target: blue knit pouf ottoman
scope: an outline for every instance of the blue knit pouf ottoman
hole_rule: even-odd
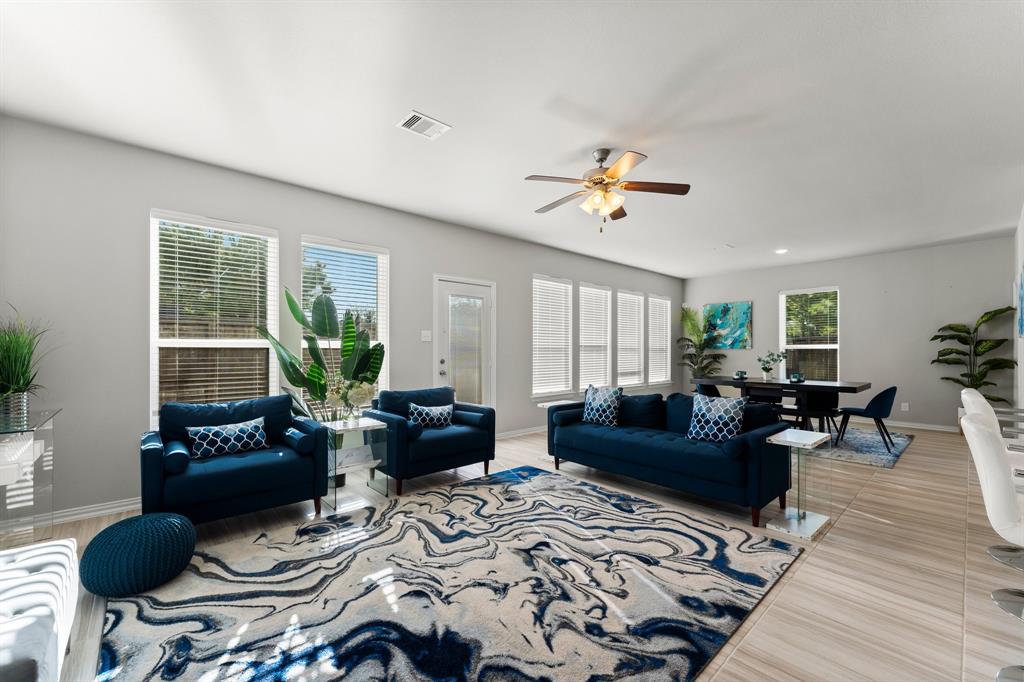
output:
[[[151,513],[122,520],[101,531],[87,546],[80,563],[80,577],[85,588],[96,595],[115,598],[137,594],[161,585],[181,573],[188,565],[194,552],[196,536],[195,529],[186,517],[169,513]]]

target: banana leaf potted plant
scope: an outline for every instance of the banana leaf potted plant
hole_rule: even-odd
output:
[[[369,331],[359,328],[359,318],[348,310],[340,320],[335,302],[328,294],[320,294],[314,298],[309,318],[290,291],[285,289],[285,298],[289,311],[302,329],[310,357],[308,366],[263,327],[258,331],[271,345],[279,361],[283,375],[293,389],[284,388],[292,396],[295,411],[322,422],[329,422],[350,419],[357,408],[368,404],[373,397],[385,354],[384,346],[380,342],[371,345]],[[320,343],[326,346],[326,355]],[[303,389],[308,397],[303,396]]]
[[[24,320],[13,306],[14,317],[0,322],[0,423],[13,424],[28,421],[29,395],[35,393],[40,387],[35,381],[38,370],[38,364],[42,356],[38,353],[40,340],[48,330],[38,324]]]
[[[961,372],[956,377],[944,376],[939,379],[978,390],[991,402],[1010,402],[1004,398],[993,394],[988,388],[998,386],[989,374],[996,371],[1013,369],[1018,365],[1015,360],[1003,357],[992,357],[981,359],[1009,342],[1007,338],[989,339],[980,337],[981,328],[988,323],[1015,310],[1011,305],[983,312],[972,326],[964,323],[952,323],[941,326],[929,340],[943,342],[954,342],[964,347],[948,346],[939,349],[935,358],[931,360],[931,364],[965,367],[965,371]]]

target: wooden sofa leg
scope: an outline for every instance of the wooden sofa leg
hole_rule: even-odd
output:
[[[319,496],[313,498],[314,509],[315,511],[315,516],[320,516],[321,512],[321,500]]]
[[[780,495],[778,499],[779,499],[780,509],[785,510],[786,508],[786,494],[785,492]]]
[[[485,475],[489,475],[489,460],[485,460],[483,464],[484,464],[484,469]]]
[[[395,479],[395,492],[397,496],[402,496],[402,489],[403,479]]]
[[[755,527],[760,527],[760,508],[752,507],[751,510],[752,525]]]
[[[559,469],[560,461],[558,457],[554,457],[554,466],[557,471]]]

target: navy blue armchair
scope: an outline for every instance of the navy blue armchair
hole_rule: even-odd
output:
[[[472,404],[455,402],[455,391],[451,386],[405,391],[381,391],[378,399],[373,401],[373,408],[362,414],[388,424],[388,452],[387,473],[396,481],[396,493],[401,496],[403,480],[476,463],[483,462],[485,474],[489,472],[489,462],[495,458],[495,412],[493,408]],[[409,420],[409,403],[425,406],[454,405],[452,425],[442,428],[424,428],[419,424]]]
[[[291,396],[284,395],[238,402],[206,404],[166,403],[160,409],[159,430],[145,433],[140,444],[142,513],[172,512],[184,515],[195,523],[199,523],[311,499],[318,515],[320,511],[320,498],[327,493],[327,428],[310,419],[291,416]],[[249,421],[263,416],[268,442],[266,448],[243,453],[218,455],[205,459],[191,459],[187,428],[193,426],[218,426]],[[290,427],[304,435],[285,434]]]

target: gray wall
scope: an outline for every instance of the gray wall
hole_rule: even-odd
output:
[[[135,497],[139,494],[138,435],[148,428],[149,355],[148,322],[149,288],[148,249],[150,209],[160,208],[273,228],[280,232],[281,284],[299,288],[300,234],[307,233],[387,247],[391,254],[391,326],[389,352],[392,388],[430,386],[433,376],[432,344],[420,342],[420,330],[432,329],[432,274],[441,273],[496,281],[498,321],[497,394],[498,430],[505,432],[542,425],[544,415],[530,398],[530,278],[534,272],[672,297],[674,310],[681,302],[682,282],[678,279],[536,245],[10,117],[0,118],[0,297],[15,304],[25,314],[51,323],[53,352],[46,358],[39,380],[46,387],[36,404],[64,406],[59,424],[56,507],[62,509]],[[282,314],[282,328],[286,341],[298,346],[298,329]],[[580,239],[601,239],[595,228]],[[559,229],[557,217],[548,217],[552,229]]]
[[[938,379],[948,368],[928,364],[939,345],[928,340],[938,327],[948,322],[973,322],[982,311],[1012,303],[1014,239],[1010,236],[815,263],[757,270],[686,280],[684,300],[691,305],[739,300],[753,300],[753,349],[728,351],[723,371],[730,374],[737,368],[759,375],[756,357],[779,347],[778,295],[780,291],[834,285],[840,289],[840,370],[842,379],[871,381],[873,390],[843,400],[842,404],[861,405],[876,391],[891,385],[899,386],[893,420],[924,424],[955,426],[960,387]],[[1009,372],[998,373],[1001,395],[1012,397],[1013,378]],[[1012,323],[1008,317],[990,329],[1000,336],[1010,337]],[[910,402],[909,411],[900,411],[900,402]]]

